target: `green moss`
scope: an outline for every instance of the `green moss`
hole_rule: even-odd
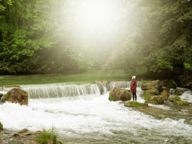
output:
[[[143,94],[144,99],[145,101],[149,101],[151,97],[151,93],[150,95],[149,93],[145,91]]]
[[[174,97],[170,97],[169,100],[170,101],[174,103],[175,105],[182,106],[187,106],[190,104],[188,102],[181,100],[182,99],[178,96],[172,96]]]
[[[2,131],[3,130],[3,126],[1,122],[0,123],[0,131]]]
[[[181,101],[176,101],[176,104],[180,106],[188,106],[190,104],[188,102],[180,100]]]
[[[39,136],[38,136],[36,140],[38,142],[36,143],[43,144],[49,144],[51,142],[53,144],[57,144],[58,142],[57,143],[57,138],[56,134],[52,131],[48,130],[45,130],[41,132]]]
[[[148,104],[146,103],[142,103],[131,101],[127,102],[124,104],[126,107],[148,107]]]
[[[164,98],[161,96],[155,96],[151,97],[151,99],[149,101],[149,103],[155,104],[159,105],[164,104]]]
[[[110,102],[111,101],[113,100],[112,95],[109,96],[109,97]]]

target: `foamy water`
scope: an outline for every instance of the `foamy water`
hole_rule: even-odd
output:
[[[113,130],[127,131],[135,134],[140,133],[142,129],[158,132],[162,135],[167,135],[182,136],[190,138],[192,134],[192,126],[183,123],[183,120],[177,121],[169,119],[161,120],[157,120],[149,116],[145,115],[141,113],[125,107],[121,104],[117,102],[108,102],[108,94],[104,95],[93,95],[78,97],[69,98],[67,97],[63,98],[43,99],[37,99],[31,100],[28,107],[15,104],[7,103],[0,105],[0,120],[3,124],[5,128],[15,130],[19,130],[23,128],[27,128],[31,130],[54,129],[60,133],[67,135],[90,133],[111,134]]]
[[[5,103],[0,106],[0,120],[6,129],[15,130],[20,130],[24,128],[32,130],[54,129],[57,132],[67,141],[80,144],[101,143],[101,144],[116,143],[139,143],[143,144],[148,143],[191,143],[192,141],[191,134],[192,136],[192,126],[184,123],[184,118],[178,121],[169,119],[159,120],[129,108],[123,106],[123,103],[119,102],[109,102],[108,97],[109,93],[100,96],[98,86],[93,84],[77,85],[66,85],[60,84],[58,85],[45,85],[23,86],[24,89],[28,91],[31,98],[29,101],[29,106],[22,106],[10,103]],[[137,88],[138,100],[140,102],[145,102],[141,96],[142,94],[141,88]],[[118,84],[118,86],[123,87],[128,83]],[[165,105],[158,108],[162,108],[165,109]]]
[[[190,91],[186,91],[181,95],[181,99],[188,102],[192,103],[192,92]]]

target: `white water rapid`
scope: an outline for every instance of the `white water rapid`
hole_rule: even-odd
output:
[[[46,90],[39,90],[41,87],[36,88],[36,92],[31,92],[31,89],[35,89],[35,86],[27,90],[32,98],[29,102],[29,106],[22,106],[15,104],[7,103],[0,105],[0,120],[6,129],[17,130],[25,128],[32,130],[53,129],[65,137],[73,137],[69,140],[72,141],[77,135],[78,139],[74,141],[77,143],[95,143],[92,141],[98,137],[102,137],[98,140],[107,139],[105,143],[131,143],[132,140],[140,143],[161,142],[159,143],[177,142],[177,138],[181,138],[184,142],[188,143],[192,142],[192,126],[184,123],[184,120],[172,120],[170,119],[158,120],[139,112],[133,110],[133,109],[125,107],[119,102],[110,102],[108,99],[108,93],[101,95],[99,93],[98,86],[96,89],[96,85],[89,85],[90,93],[88,93],[85,84],[85,91],[78,90],[81,86],[74,88],[74,90],[77,95],[68,97],[59,97],[63,95],[71,94],[68,90],[68,86],[64,86],[64,88],[59,87],[59,92],[53,93],[55,86],[46,86]],[[46,91],[47,89],[47,97],[53,97],[44,99]],[[91,136],[90,141],[84,140]],[[138,89],[138,96],[141,91],[142,90]],[[35,97],[39,92],[40,94]],[[54,96],[50,94],[55,94]]]
[[[189,91],[185,91],[181,96],[181,99],[188,102],[192,103],[192,91],[188,90]]]

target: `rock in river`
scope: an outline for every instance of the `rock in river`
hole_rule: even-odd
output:
[[[12,89],[5,94],[1,99],[2,102],[6,102],[6,101],[14,103],[18,103],[22,105],[28,105],[28,93],[25,91],[19,88],[14,88]]]
[[[111,90],[109,96],[109,100],[112,101],[126,101],[131,100],[131,92],[127,91],[129,90],[119,88],[115,88]]]

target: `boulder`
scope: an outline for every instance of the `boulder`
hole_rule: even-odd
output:
[[[147,90],[154,89],[158,89],[160,84],[160,81],[158,80],[154,80],[156,81],[149,81],[142,83],[142,87],[141,85],[142,90]]]
[[[174,104],[174,105],[181,106],[187,106],[190,104],[188,102],[181,100],[182,99],[178,96],[171,96],[171,98],[170,96],[168,100]]]
[[[3,126],[1,122],[0,123],[0,131],[2,131],[3,130]]]
[[[150,95],[159,95],[162,90],[162,86],[160,85],[160,81],[158,80],[154,80],[156,81],[148,81],[143,83],[141,87],[143,91]]]
[[[151,88],[151,89],[146,90],[146,92],[152,95],[159,95],[159,90],[155,88]]]
[[[163,100],[167,100],[169,97],[169,89],[165,87],[163,87],[163,89],[160,95],[161,96],[165,99]]]
[[[135,108],[143,107],[141,108],[145,107],[148,107],[148,104],[146,103],[141,103],[132,101],[128,101],[124,103],[124,106],[129,107],[137,107]]]
[[[110,91],[109,98],[110,101],[126,101],[131,100],[131,92],[125,89],[115,88],[114,89]]]
[[[147,103],[148,102],[154,104],[163,104],[165,100],[167,100],[169,97],[169,83],[167,82],[170,82],[165,80],[163,81],[155,80],[157,81],[152,81],[144,82],[142,85],[142,90],[144,90],[144,92],[143,96]]]
[[[6,102],[6,101],[14,103],[19,103],[21,105],[28,105],[28,93],[25,91],[19,88],[15,88],[11,89],[11,90],[7,92],[8,93],[4,95],[1,100],[2,102]]]
[[[164,100],[165,100],[163,96],[152,96],[148,102],[154,104],[164,104]]]

